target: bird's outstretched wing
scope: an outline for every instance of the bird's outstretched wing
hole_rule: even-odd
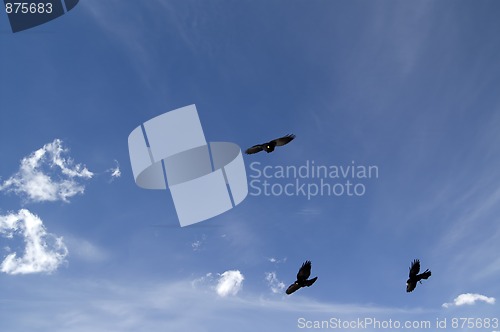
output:
[[[249,148],[244,152],[247,154],[254,154],[259,152],[263,150],[263,146],[261,145],[255,145]]]
[[[285,136],[274,140],[270,142],[272,143],[272,142],[276,143],[276,146],[282,146],[289,143],[291,141],[295,138],[295,135],[293,134],[289,134]]]
[[[428,279],[431,275],[431,271],[427,269],[427,270],[417,276],[418,281],[419,280],[424,279]]]
[[[297,283],[294,283],[292,284],[287,288],[286,293],[287,294],[289,295],[293,293],[302,287]]]
[[[299,271],[297,275],[297,280],[300,281],[304,282],[305,281],[309,278],[311,271],[311,262],[309,261],[305,261]]]
[[[411,267],[410,268],[409,274],[409,278],[413,278],[416,277],[420,270],[420,261],[417,259],[415,259],[412,263]]]
[[[305,284],[305,286],[309,287],[316,281],[318,277],[316,277],[309,280],[306,280],[304,284]]]

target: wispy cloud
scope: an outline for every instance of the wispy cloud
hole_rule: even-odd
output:
[[[276,293],[280,293],[285,289],[285,285],[282,281],[278,280],[276,272],[266,272],[265,274],[265,278],[268,283],[268,285],[273,293],[278,294]]]
[[[91,242],[87,240],[72,236],[65,236],[65,241],[71,253],[70,256],[78,258],[86,262],[94,263],[106,261],[110,256],[110,255],[106,250]]]
[[[477,303],[475,302],[484,302],[490,304],[495,304],[496,300],[492,297],[488,297],[484,295],[472,293],[464,293],[466,294],[461,294],[457,297],[455,298],[453,302],[449,303],[445,303],[441,306],[448,308],[454,306],[473,305]]]
[[[115,167],[113,167],[107,170],[107,173],[110,173],[111,179],[112,180],[116,179],[120,177],[121,177],[121,173],[120,166],[117,160],[115,160]]]
[[[1,271],[8,274],[21,274],[42,273],[40,272],[50,273],[54,271],[64,262],[68,252],[67,246],[63,243],[63,239],[47,232],[41,219],[26,209],[22,209],[16,214],[12,213],[4,216],[0,216],[0,234],[8,238],[13,238],[17,233],[24,238],[25,247],[23,257],[18,257],[17,252],[9,253],[2,262],[0,266]]]
[[[284,259],[279,259],[272,257],[270,257],[266,259],[269,261],[269,262],[278,264],[279,263],[283,263],[287,261],[287,257],[282,258]]]
[[[192,286],[196,288],[197,287],[200,285],[205,285],[208,283],[214,282],[213,281],[213,274],[210,272],[205,275],[201,277],[194,279],[191,283]]]
[[[63,146],[63,142],[59,139],[55,139],[53,142],[46,144],[42,147],[21,160],[19,170],[9,178],[0,184],[0,191],[12,192],[33,202],[54,201],[59,201],[69,202],[69,198],[84,192],[84,185],[79,183],[77,179],[92,179],[93,173],[80,164],[75,164],[71,158],[66,156],[69,150]]]
[[[493,277],[500,275],[500,257],[495,258],[497,259],[493,258],[489,263],[481,264],[481,268],[475,276],[476,278]],[[484,248],[480,248],[486,251],[490,248],[496,248],[490,252],[491,256],[494,256],[498,249],[492,244],[488,246],[488,243],[486,243]],[[497,241],[500,236],[496,236],[492,241],[493,243],[493,240]]]
[[[193,249],[193,251],[196,251],[200,249],[201,245],[201,241],[199,240],[196,241],[191,244],[191,245]]]
[[[193,251],[198,251],[202,249],[202,245],[203,245],[206,239],[206,235],[204,233],[201,238],[201,239],[195,241],[191,243],[191,248],[192,246]]]
[[[228,295],[236,295],[242,288],[244,277],[242,273],[238,270],[230,270],[221,274],[216,287],[216,291],[219,296],[224,297]]]
[[[130,63],[145,84],[151,85],[151,73],[157,70],[158,52],[158,46],[155,36],[147,29],[142,29],[144,17],[148,16],[151,21],[147,22],[161,31],[175,30],[180,42],[185,44],[192,52],[199,51],[198,43],[205,41],[198,36],[196,26],[199,21],[198,15],[204,11],[198,10],[193,10],[191,5],[181,3],[173,5],[161,0],[149,1],[141,6],[142,13],[130,16],[138,7],[131,8],[120,6],[120,0],[113,0],[104,2],[91,0],[83,3],[80,8],[89,15],[93,23],[101,28],[103,32],[110,37],[110,42],[123,48],[125,55],[130,57]],[[114,15],[111,17],[105,13],[114,10]],[[205,47],[210,44],[205,42]]]
[[[328,319],[333,314],[342,319],[354,319],[361,316],[370,317],[400,319],[413,319],[430,313],[415,308],[407,309],[319,302],[303,297],[295,297],[292,302],[281,299],[269,299],[249,292],[241,296],[219,297],[216,293],[200,291],[206,286],[195,287],[188,281],[167,281],[159,283],[145,281],[129,283],[116,281],[92,280],[58,280],[51,278],[42,280],[40,285],[30,284],[20,290],[20,299],[16,302],[28,301],[37,305],[38,310],[23,311],[17,306],[5,306],[2,327],[9,331],[23,331],[36,330],[42,320],[46,330],[58,332],[63,331],[161,331],[224,331],[228,330],[249,331],[263,330],[268,331],[282,331],[288,327],[292,330],[297,328],[297,318],[302,317],[317,319]],[[50,314],[53,319],[46,319]]]

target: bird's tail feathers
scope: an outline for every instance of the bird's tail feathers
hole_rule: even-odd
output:
[[[305,281],[305,286],[309,287],[310,286],[316,281],[318,277],[316,277]]]
[[[427,270],[422,273],[421,275],[421,279],[428,279],[431,275],[431,271],[427,269]]]

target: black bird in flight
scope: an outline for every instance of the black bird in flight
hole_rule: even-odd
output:
[[[406,291],[408,292],[412,292],[416,287],[418,282],[422,283],[421,282],[422,279],[428,279],[431,275],[431,271],[427,269],[427,270],[420,274],[419,275],[420,267],[420,261],[416,258],[412,263],[411,267],[409,269],[409,278],[406,283]]]
[[[307,261],[302,264],[302,266],[297,275],[297,280],[287,288],[286,293],[287,295],[291,294],[301,288],[306,286],[308,287],[312,285],[317,279],[317,277],[308,280],[309,277],[311,272],[311,261]]]
[[[290,134],[283,137],[276,139],[273,140],[269,142],[262,144],[255,145],[249,148],[244,152],[247,154],[254,154],[264,150],[268,153],[274,151],[275,147],[278,146],[282,146],[289,143],[290,142],[295,138],[295,134]]]

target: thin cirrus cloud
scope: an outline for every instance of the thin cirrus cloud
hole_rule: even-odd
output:
[[[202,243],[200,240],[198,240],[196,241],[192,243],[191,242],[191,246],[193,250],[193,251],[197,251],[200,250]]]
[[[191,243],[191,248],[192,246],[193,251],[200,251],[207,238],[205,234],[203,234],[200,240],[197,240]]]
[[[282,263],[286,262],[287,258],[288,257],[286,257],[282,259],[278,259],[273,257],[270,257],[266,259],[269,261],[269,262],[279,264],[277,263]]]
[[[477,303],[475,302],[484,302],[490,304],[495,304],[496,300],[496,299],[492,297],[488,297],[484,295],[472,293],[464,293],[466,294],[461,294],[457,297],[455,298],[453,302],[449,303],[444,303],[442,306],[445,308],[456,306],[456,307],[466,305],[473,305]]]
[[[357,319],[357,317],[376,317],[380,320],[388,318],[406,320],[427,317],[432,313],[421,310],[356,305],[321,302],[305,297],[297,297],[290,301],[275,298],[270,299],[249,291],[245,295],[220,298],[212,292],[201,291],[206,286],[201,279],[209,279],[214,276],[209,273],[197,281],[203,283],[197,287],[187,280],[155,282],[127,282],[122,280],[76,279],[63,282],[53,278],[43,278],[39,284],[27,283],[19,292],[19,304],[28,301],[45,304],[29,312],[21,311],[17,305],[5,306],[3,313],[10,319],[2,321],[2,331],[36,331],[42,321],[46,330],[55,331],[230,331],[281,331],[290,325],[290,330],[297,330],[297,317],[310,317],[316,319],[329,319],[333,313],[343,320]],[[50,320],[45,319],[50,316]]]
[[[63,146],[63,141],[56,138],[53,142],[46,144],[42,147],[21,160],[19,170],[13,175],[2,183],[0,183],[0,191],[12,192],[30,201],[36,202],[53,201],[59,201],[68,202],[71,197],[84,192],[84,185],[78,182],[81,179],[88,179],[92,178],[94,174],[85,167],[80,164],[75,164],[71,158],[67,157],[68,149]]]
[[[73,236],[65,236],[65,241],[70,252],[70,257],[74,257],[80,260],[84,261],[88,263],[98,263],[107,261],[110,257],[110,253],[103,248],[85,239]]]
[[[63,242],[63,238],[59,237],[47,232],[41,219],[36,215],[25,209],[21,209],[16,213],[12,213],[0,216],[0,235],[10,239],[15,235],[19,235],[23,237],[25,246],[23,255],[19,257],[17,252],[9,253],[0,265],[0,271],[5,273],[14,275],[19,274],[46,273],[50,273],[54,271],[62,264],[63,264],[68,253],[68,249]]]
[[[280,293],[285,289],[285,285],[282,281],[278,280],[276,272],[266,272],[265,274],[265,278],[268,283],[268,285],[273,293],[275,294]]]

